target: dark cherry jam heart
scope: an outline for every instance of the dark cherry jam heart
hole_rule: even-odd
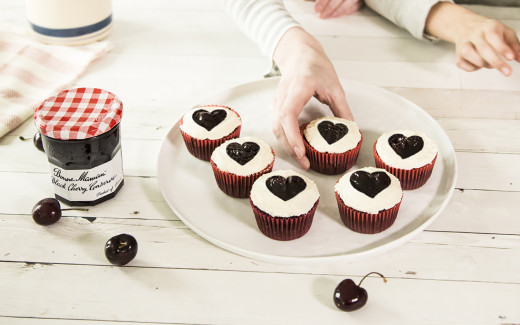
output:
[[[194,122],[203,127],[209,131],[211,131],[215,126],[219,124],[226,118],[227,114],[226,110],[221,109],[217,109],[210,112],[203,109],[199,109],[194,112],[192,116]]]
[[[351,174],[350,181],[351,185],[357,190],[363,193],[372,198],[385,189],[390,185],[391,181],[390,177],[384,172],[376,172],[370,173],[363,171],[357,171]]]
[[[272,176],[266,180],[266,185],[269,190],[275,195],[281,199],[287,201],[291,199],[297,195],[301,192],[306,188],[306,183],[301,177],[297,176],[290,176],[286,178],[282,176]]]
[[[348,127],[341,123],[334,124],[333,122],[327,121],[322,121],[317,125],[318,130],[321,135],[326,141],[328,144],[332,144],[336,142],[345,136],[348,132]]]
[[[423,139],[419,136],[415,136],[407,137],[401,134],[393,134],[388,140],[389,144],[396,153],[403,159],[410,157],[422,150],[424,143]]]
[[[247,142],[240,144],[236,142],[231,142],[233,143],[228,144],[226,148],[226,153],[227,151],[228,156],[237,162],[241,165],[244,165],[250,161],[259,153],[260,147],[257,143],[251,142]]]

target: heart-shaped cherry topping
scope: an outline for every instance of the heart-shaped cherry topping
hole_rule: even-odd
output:
[[[403,159],[410,157],[422,150],[424,143],[423,139],[419,136],[413,136],[407,137],[401,134],[394,134],[388,139],[388,143],[397,154]]]
[[[369,173],[365,171],[360,170],[353,173],[350,177],[350,182],[353,187],[357,190],[363,193],[372,198],[385,189],[391,184],[391,180],[389,176],[384,172],[377,172]]]
[[[210,112],[203,109],[199,109],[194,112],[192,116],[194,122],[203,127],[209,131],[211,131],[215,126],[219,124],[226,118],[227,114],[226,110],[221,109],[217,109]]]
[[[257,143],[253,142],[247,142],[240,144],[236,142],[229,143],[226,148],[226,151],[229,157],[231,158],[241,165],[244,165],[250,161],[256,156],[260,149],[260,147]]]
[[[287,201],[291,199],[297,195],[301,192],[306,188],[306,183],[304,179],[298,176],[290,176],[286,178],[282,176],[271,176],[266,181],[266,185],[269,190],[275,195],[281,199]]]
[[[339,123],[334,124],[333,122],[329,121],[321,121],[317,127],[319,132],[324,139],[325,139],[328,144],[332,144],[336,142],[345,136],[348,132],[348,128],[345,124]]]

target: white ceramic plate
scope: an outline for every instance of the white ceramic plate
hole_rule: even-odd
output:
[[[353,232],[344,226],[340,218],[334,194],[333,187],[340,175],[334,176],[322,175],[315,172],[301,170],[283,150],[271,132],[272,118],[272,100],[279,78],[270,78],[249,83],[224,91],[200,103],[227,105],[239,112],[243,122],[241,136],[256,136],[262,138],[273,147],[276,155],[274,169],[294,169],[312,179],[317,183],[321,196],[312,226],[307,234],[298,239],[290,241],[277,241],[264,236],[258,229],[248,199],[238,199],[227,196],[216,185],[210,163],[195,158],[188,153],[180,134],[178,121],[171,129],[162,143],[158,160],[158,180],[163,196],[176,215],[197,234],[218,246],[238,254],[259,260],[281,263],[292,263],[331,260],[351,260],[383,252],[405,242],[428,226],[442,211],[453,193],[456,177],[456,160],[453,147],[447,135],[434,119],[418,106],[395,94],[380,88],[348,80],[342,80],[350,106],[363,135],[364,141],[355,168],[375,165],[371,149],[379,135],[385,131],[396,129],[420,130],[428,135],[438,144],[439,154],[431,178],[422,188],[405,192],[396,222],[384,232],[370,235]],[[319,116],[332,115],[326,106],[313,99],[307,105],[300,119],[301,124]]]

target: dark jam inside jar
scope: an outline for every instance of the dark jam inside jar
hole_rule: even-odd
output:
[[[50,97],[43,101],[35,111],[34,120],[42,136],[42,143],[48,158],[52,182],[56,198],[69,205],[95,205],[114,197],[123,185],[123,177],[120,128],[123,105],[120,99],[112,93],[98,88],[75,88],[61,91],[55,96]]]
[[[122,168],[120,133],[120,125],[118,124],[107,132],[90,138],[78,140],[61,140],[42,135],[43,145],[51,167],[51,176],[56,198],[69,205],[76,206],[95,205],[114,197],[124,184]]]

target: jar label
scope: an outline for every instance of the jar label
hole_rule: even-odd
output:
[[[93,201],[101,198],[116,191],[118,187],[123,180],[122,154],[120,149],[115,156],[109,161],[91,169],[81,170],[67,170],[50,163],[51,169],[52,182],[54,187],[55,194],[72,201]]]

